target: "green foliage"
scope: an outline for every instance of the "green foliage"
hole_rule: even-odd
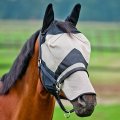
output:
[[[58,107],[55,108],[55,110],[53,120],[119,120],[120,106],[120,104],[116,105],[118,104],[114,105],[97,105],[97,107],[95,109],[94,113],[89,117],[83,118],[77,117],[75,113],[72,113],[70,117],[69,119],[68,117],[68,119],[64,117],[64,114],[62,110]]]

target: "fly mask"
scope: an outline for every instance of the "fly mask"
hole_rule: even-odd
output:
[[[71,101],[75,99],[79,96],[86,93],[90,93],[95,94],[95,92],[90,82],[88,75],[87,67],[89,62],[91,48],[90,50],[90,44],[86,37],[80,32],[77,30],[75,26],[68,21],[62,22],[56,21],[51,18],[50,22],[47,27],[48,28],[43,27],[41,31],[39,37],[39,41],[40,45],[39,50],[39,59],[38,63],[39,69],[41,72],[43,85],[49,93],[50,93],[55,97],[63,111],[67,113],[75,111],[73,110],[69,110],[71,111],[66,110],[60,99],[60,92],[63,91],[65,95],[67,100]],[[46,21],[46,17],[45,19],[44,17],[43,26],[45,25],[44,21]],[[46,15],[48,11],[46,9]],[[50,14],[50,9],[49,12]]]

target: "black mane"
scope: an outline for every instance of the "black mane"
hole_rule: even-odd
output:
[[[32,35],[30,39],[26,42],[17,58],[16,59],[11,68],[10,71],[2,76],[1,80],[3,84],[3,87],[2,92],[0,89],[0,94],[4,94],[8,92],[10,88],[14,85],[14,83],[24,75],[28,66],[30,60],[34,52],[34,46],[37,38],[39,34],[40,30],[37,31],[37,32]],[[61,32],[62,29],[62,33],[68,33],[69,36],[71,32],[72,33],[76,33],[79,32],[73,25],[68,22],[56,22],[56,24],[54,25],[52,26],[51,30],[48,31],[51,33],[57,33]],[[59,28],[55,29],[55,25]]]
[[[22,49],[20,53],[13,64],[9,72],[3,75],[1,79],[1,80],[3,83],[3,87],[2,91],[0,91],[1,94],[5,94],[14,84],[15,82],[23,76],[26,71],[27,68],[30,60],[34,52],[34,46],[37,38],[39,34],[40,30],[37,31],[37,32],[33,34],[30,38],[25,44]]]

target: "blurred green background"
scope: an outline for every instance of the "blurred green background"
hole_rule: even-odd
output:
[[[14,60],[20,51],[26,40],[37,30],[41,28],[44,11],[48,3],[52,2],[54,6],[55,14],[56,18],[63,20],[70,12],[75,3],[82,3],[82,8],[80,18],[77,27],[86,37],[90,40],[92,48],[91,57],[89,66],[90,78],[93,85],[97,93],[98,104],[94,112],[91,117],[85,118],[78,118],[75,114],[71,114],[70,120],[77,120],[81,119],[86,120],[119,120],[120,108],[120,12],[119,14],[120,8],[120,0],[107,0],[103,1],[103,0],[98,1],[94,0],[90,1],[91,0],[65,0],[67,1],[61,0],[35,0],[37,1],[31,0],[1,0],[0,3],[0,78],[4,73],[8,72]],[[53,120],[66,120],[60,108],[56,105],[54,116]]]

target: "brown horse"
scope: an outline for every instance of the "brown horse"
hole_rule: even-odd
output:
[[[89,61],[90,49],[90,45],[87,39],[84,35],[77,30],[75,26],[76,26],[79,16],[80,8],[82,7],[78,3],[74,8],[70,16],[64,22],[54,21],[54,15],[53,11],[52,4],[49,4],[46,10],[46,12],[44,17],[42,29],[33,34],[32,36],[26,43],[19,54],[9,72],[2,76],[0,83],[0,120],[52,120],[54,110],[55,102],[55,97],[62,108],[64,112],[70,112],[74,111],[77,115],[82,117],[91,115],[94,109],[96,102],[96,95],[94,90],[89,80],[87,72],[87,66]],[[61,102],[59,98],[61,98],[61,96],[70,101],[73,106],[74,110],[67,111]],[[39,70],[38,67],[38,60],[39,62]]]

